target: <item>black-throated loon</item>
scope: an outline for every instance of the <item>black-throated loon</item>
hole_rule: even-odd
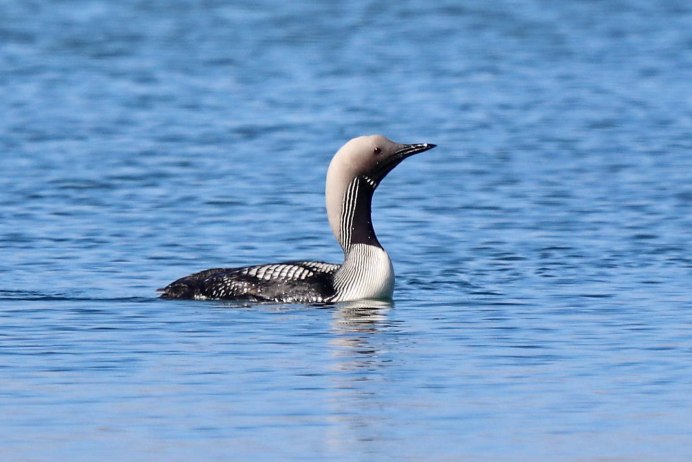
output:
[[[394,142],[380,135],[353,138],[339,149],[329,165],[326,181],[326,205],[329,224],[344,253],[343,264],[308,261],[294,261],[245,267],[208,269],[179,279],[160,290],[162,298],[177,299],[211,299],[290,303],[327,303],[369,299],[391,299],[394,285],[394,273],[390,258],[377,239],[371,220],[371,204],[374,191],[385,176],[406,158],[433,148],[435,144],[402,144]]]

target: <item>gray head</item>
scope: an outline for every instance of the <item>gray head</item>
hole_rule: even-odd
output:
[[[415,144],[402,144],[392,141],[381,135],[371,135],[358,137],[350,140],[338,150],[331,162],[327,173],[326,188],[326,202],[329,222],[332,230],[337,239],[345,249],[348,244],[342,236],[345,197],[350,185],[358,178],[360,200],[363,204],[359,213],[368,217],[360,217],[367,220],[370,227],[370,202],[374,191],[385,176],[407,157],[432,149],[436,145],[427,143]]]

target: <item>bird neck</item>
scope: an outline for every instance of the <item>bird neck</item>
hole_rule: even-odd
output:
[[[335,302],[362,299],[391,299],[394,285],[394,273],[390,258],[377,239],[372,223],[371,211],[372,197],[378,183],[370,177],[363,175],[352,177],[350,181],[339,174],[332,175],[332,168],[328,174],[326,198],[328,217],[332,231],[344,252],[344,262],[334,276]]]
[[[373,180],[365,176],[358,176],[344,187],[339,204],[331,204],[328,197],[328,213],[332,230],[346,257],[355,244],[362,244],[381,248],[372,224],[371,207],[374,190],[377,185]],[[330,205],[338,206],[338,214],[329,209]]]

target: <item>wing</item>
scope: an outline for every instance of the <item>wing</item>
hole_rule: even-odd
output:
[[[331,263],[298,261],[236,268],[220,268],[207,270],[179,279],[162,289],[162,298],[239,300],[252,301],[267,301],[293,303],[317,303],[326,302],[334,294],[333,275],[340,266]]]

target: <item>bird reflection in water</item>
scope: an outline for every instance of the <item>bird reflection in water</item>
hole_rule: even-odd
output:
[[[366,367],[371,367],[379,349],[378,345],[382,339],[378,336],[374,338],[372,337],[388,327],[388,314],[393,306],[391,302],[378,300],[358,300],[360,301],[347,302],[336,305],[332,325],[333,332],[338,335],[331,340],[335,357],[350,360],[337,363],[336,367],[342,370],[351,370]]]
[[[393,306],[392,301],[372,300],[359,300],[357,301],[341,303],[335,306],[333,327],[335,331],[344,333],[355,332],[372,333],[377,331],[378,325],[385,323],[387,319],[387,315]]]
[[[386,385],[393,379],[388,376],[388,367],[391,363],[388,353],[399,340],[398,331],[388,317],[393,306],[391,302],[366,300],[336,304],[333,316],[332,326],[333,338],[330,342],[333,361],[329,405],[331,410],[330,421],[325,437],[327,447],[336,454],[353,447],[353,443],[368,444],[379,439],[378,435],[383,423],[388,418],[381,412],[386,408],[387,398]]]

